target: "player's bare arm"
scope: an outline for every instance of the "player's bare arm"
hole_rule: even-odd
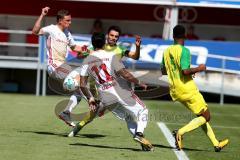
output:
[[[130,52],[128,53],[128,57],[133,59],[138,60],[140,56],[140,52],[141,42],[141,37],[138,35],[136,35],[136,41],[135,42],[136,48],[135,52]]]
[[[186,69],[187,70],[182,70],[182,73],[185,75],[190,75],[194,74],[198,72],[201,72],[206,70],[206,66],[204,64],[200,64],[198,67],[194,68]]]
[[[144,89],[145,91],[147,89],[147,85],[141,82],[136,78],[129,72],[124,68],[120,70],[116,73],[118,74],[128,81],[138,85]]]
[[[39,35],[43,34],[42,33],[41,28],[41,24],[43,19],[47,14],[50,8],[49,7],[45,7],[43,8],[42,9],[42,13],[41,14],[35,23],[33,29],[32,30],[32,34]]]
[[[88,99],[89,107],[91,111],[96,112],[97,109],[95,100],[92,94],[88,88],[86,87],[87,85],[88,80],[88,76],[81,76],[80,79],[80,88],[85,97]]]
[[[80,88],[86,98],[89,99],[92,97],[93,97],[89,89],[87,88],[88,76],[80,76]]]

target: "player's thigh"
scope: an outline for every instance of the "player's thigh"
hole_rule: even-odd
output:
[[[67,94],[67,95],[70,93],[66,93],[64,89],[63,88],[63,84],[64,80],[68,75],[71,71],[71,66],[70,66],[66,64],[62,64],[62,65],[57,67],[55,64],[51,64],[50,66],[49,64],[47,68],[49,77],[48,78],[48,85],[51,90],[59,94]]]
[[[200,92],[198,92],[194,94],[191,98],[191,99],[184,101],[179,101],[183,104],[194,113],[194,114],[199,115],[207,110],[207,105],[203,97]]]
[[[71,73],[72,69],[72,67],[66,64],[63,64],[59,66],[57,66],[53,64],[51,65],[49,65],[47,69],[48,69],[48,73],[50,77],[59,81],[62,81],[63,82],[66,77]]]
[[[124,107],[123,107],[121,103],[115,103],[109,106],[107,106],[107,109],[113,113],[113,115],[116,115],[114,116],[121,120],[126,120],[128,117],[128,113]]]
[[[137,118],[140,116],[142,116],[142,114],[146,113],[146,115],[148,114],[148,110],[146,106],[139,98],[139,97],[134,94],[131,98],[131,101],[134,101],[134,104],[133,102],[131,103],[126,103],[127,101],[125,100],[122,104],[122,105],[125,109],[128,114],[131,115],[132,115]]]

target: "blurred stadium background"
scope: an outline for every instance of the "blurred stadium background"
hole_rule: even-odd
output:
[[[203,159],[202,154],[207,159],[239,159],[239,144],[236,143],[239,139],[240,70],[240,23],[239,19],[240,11],[240,0],[111,0],[63,0],[59,1],[51,0],[38,0],[25,2],[14,0],[2,0],[0,7],[0,114],[1,119],[0,126],[0,159],[81,159],[104,159],[106,155],[110,159],[160,159],[177,159],[164,136],[157,126],[156,122],[163,121],[171,130],[189,121],[192,116],[182,105],[162,100],[170,100],[167,85],[167,78],[160,75],[159,69],[162,58],[163,50],[172,43],[172,28],[177,24],[181,24],[195,33],[189,35],[186,45],[192,53],[192,66],[203,63],[207,65],[208,71],[195,76],[195,80],[207,102],[215,102],[209,104],[213,119],[213,128],[216,128],[216,134],[220,137],[230,137],[231,145],[228,149],[220,154],[215,154],[204,136],[196,131],[184,141],[188,146],[185,150],[189,159]],[[71,31],[76,41],[81,44],[89,44],[94,21],[99,19],[102,23],[102,29],[105,33],[110,25],[118,25],[122,30],[122,36],[119,43],[134,50],[134,35],[138,34],[142,36],[141,56],[139,62],[125,58],[124,62],[131,72],[149,85],[151,90],[144,93],[135,88],[137,93],[144,99],[150,110],[151,119],[146,133],[157,149],[154,153],[148,154],[137,152],[139,147],[129,142],[130,138],[123,123],[119,123],[112,115],[108,115],[101,121],[96,121],[80,134],[80,139],[72,139],[63,138],[70,130],[53,115],[54,105],[66,97],[60,96],[48,96],[47,95],[57,95],[47,87],[47,80],[44,38],[31,35],[31,30],[35,21],[45,6],[52,8],[42,25],[55,24],[55,13],[62,8],[71,11],[72,19]],[[77,66],[79,61],[74,53],[69,51],[67,59],[70,64]],[[85,102],[81,102],[84,110],[88,110]],[[180,113],[185,113],[179,118]],[[236,103],[234,105],[225,103]],[[196,137],[201,140],[196,141]],[[85,154],[91,152],[95,154]]]
[[[139,33],[143,38],[140,62],[136,61],[126,60],[126,63],[131,70],[141,77],[146,74],[151,74],[149,80],[145,78],[149,84],[155,85],[168,80],[164,77],[159,80],[158,73],[163,51],[171,43],[172,35],[171,31],[174,25],[178,23],[186,26],[187,30],[193,30],[193,34],[189,36],[189,41],[185,44],[191,51],[193,55],[192,64],[196,65],[204,62],[208,68],[208,72],[196,75],[196,81],[201,91],[207,94],[207,101],[214,101],[223,104],[225,96],[225,102],[230,103],[239,103],[240,91],[239,83],[240,81],[240,69],[239,52],[240,48],[239,37],[240,31],[238,18],[240,5],[240,2],[236,1],[198,0],[154,0],[110,1],[106,0],[60,1],[36,1],[25,4],[19,1],[9,0],[11,1],[3,1],[0,7],[0,70],[1,74],[0,81],[0,92],[6,92],[29,93],[40,95],[53,94],[48,88],[46,84],[46,73],[44,57],[44,43],[33,35],[32,36],[30,31],[36,19],[41,12],[41,8],[49,5],[51,9],[49,14],[44,21],[44,26],[55,22],[55,15],[57,11],[62,8],[70,10],[73,18],[71,29],[72,32],[79,43],[90,44],[89,37],[92,31],[94,21],[99,19],[102,23],[102,31],[106,32],[108,27],[112,25],[118,25],[122,30],[122,37],[119,42],[130,48],[135,49],[132,45],[134,35]],[[77,61],[73,53],[69,52],[68,61],[73,63]],[[14,3],[17,7],[9,7],[9,3]]]

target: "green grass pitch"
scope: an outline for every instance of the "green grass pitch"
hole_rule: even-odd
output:
[[[144,101],[150,110],[148,126],[145,131],[145,136],[155,145],[155,152],[142,152],[139,145],[133,140],[127,129],[125,122],[119,120],[109,113],[102,117],[95,120],[83,129],[77,137],[71,138],[65,137],[71,129],[55,116],[54,109],[55,105],[60,101],[68,97],[55,96],[37,97],[32,95],[12,94],[0,94],[0,160],[44,160],[64,160],[68,159],[75,160],[103,160],[107,159],[112,160],[132,159],[137,160],[155,160],[153,159],[174,160],[177,158],[157,124],[160,121],[165,123],[170,130],[178,128],[190,121],[194,117],[185,107],[180,104],[171,102],[147,100]],[[228,105],[220,106],[217,104],[209,104],[209,108],[211,113],[211,124],[218,139],[221,139],[226,137],[230,139],[230,144],[219,153],[215,153],[211,144],[207,137],[200,128],[188,134],[184,135],[184,151],[191,160],[201,160],[205,159],[218,160],[236,160],[240,159],[240,146],[239,142],[240,130],[240,105]],[[88,109],[86,104],[83,100],[78,107],[73,111],[76,113],[84,112]]]

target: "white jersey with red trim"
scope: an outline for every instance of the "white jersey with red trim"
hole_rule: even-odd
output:
[[[42,28],[43,33],[47,38],[47,49],[48,61],[48,65],[53,65],[56,67],[58,67],[64,63],[66,58],[67,49],[68,45],[70,47],[77,45],[76,44],[70,32],[66,28],[63,32],[57,25],[52,25],[54,24],[47,26]]]
[[[82,66],[80,75],[83,76],[89,76],[89,75],[95,79],[99,93],[99,94],[101,101],[104,105],[108,105],[121,101],[125,102],[126,104],[133,103],[137,103],[134,101],[135,102],[130,102],[128,101],[132,101],[133,92],[132,92],[130,87],[126,87],[126,85],[123,86],[120,80],[122,81],[126,81],[118,76],[117,72],[125,67],[119,58],[114,52],[110,53],[104,50],[99,50],[92,53],[87,57],[85,59]]]

